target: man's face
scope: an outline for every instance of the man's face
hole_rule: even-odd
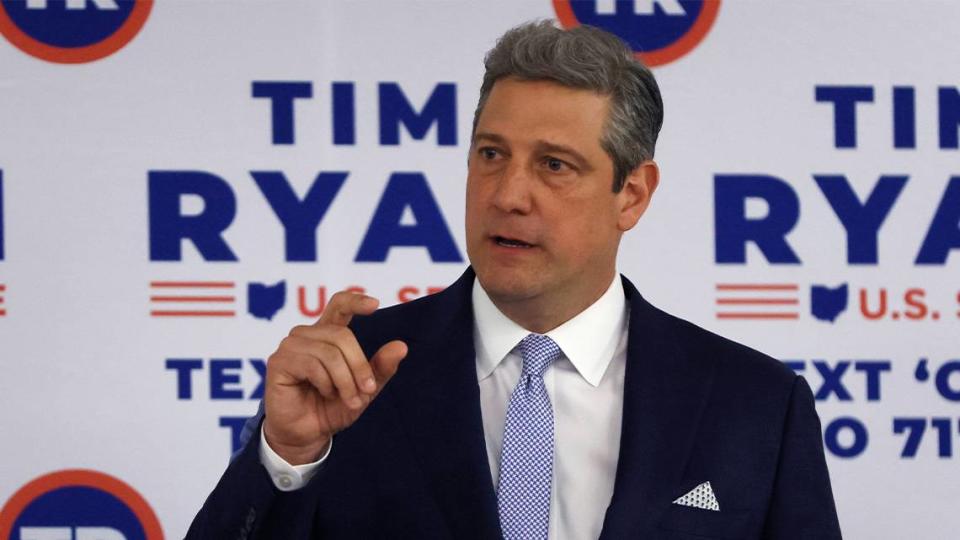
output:
[[[613,279],[617,248],[622,231],[631,228],[647,204],[636,210],[636,185],[613,194],[613,162],[599,144],[608,108],[608,98],[589,91],[569,88],[549,81],[524,81],[508,78],[496,82],[480,115],[469,157],[466,205],[466,231],[468,256],[482,285],[495,301],[512,302],[534,299],[549,307],[553,302],[594,301]]]

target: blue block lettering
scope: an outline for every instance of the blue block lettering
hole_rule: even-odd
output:
[[[856,148],[856,105],[860,102],[873,102],[874,96],[873,88],[869,86],[815,86],[815,98],[817,102],[831,102],[834,106],[834,129],[835,139],[834,143],[836,148]]]
[[[854,362],[854,369],[865,374],[866,379],[867,401],[879,401],[881,398],[881,373],[892,371],[892,362],[884,360],[864,360]]]
[[[878,260],[877,238],[879,230],[908,180],[908,176],[882,176],[865,202],[861,203],[844,175],[815,175],[814,179],[845,229],[847,237],[847,261],[851,264],[877,264]]]
[[[915,458],[926,427],[926,418],[893,418],[893,430],[895,434],[899,434],[906,433],[907,437],[901,454],[901,458]]]
[[[960,92],[957,88],[945,87],[940,87],[938,91],[939,129],[939,145],[941,149],[957,149],[960,145],[960,137],[958,137],[958,130],[960,130]]]
[[[252,97],[257,98],[267,98],[271,100],[272,145],[285,145],[294,144],[295,137],[294,120],[294,100],[300,98],[312,98],[312,83],[300,81],[287,82],[277,81],[253,81],[252,86]]]
[[[355,99],[354,82],[334,82],[332,88],[333,144],[338,145],[352,145],[356,143],[355,128]]]
[[[237,261],[236,257],[222,236],[222,232],[230,225],[236,215],[236,200],[230,185],[217,176],[199,171],[150,171],[148,175],[150,261],[182,261],[181,241],[186,239],[191,241],[205,261]],[[204,208],[201,213],[194,215],[183,215],[180,204],[182,195],[197,195],[203,200]]]
[[[265,389],[266,367],[266,362],[262,359],[248,359],[249,363],[254,369],[260,378],[258,384],[248,399],[253,400],[259,400],[263,398]]]
[[[210,374],[210,398],[213,400],[236,399],[243,399],[242,389],[234,387],[228,388],[228,385],[234,385],[240,383],[240,376],[239,372],[242,368],[242,362],[238,359],[211,359],[209,364]]]
[[[382,195],[356,257],[356,262],[384,262],[391,248],[401,246],[413,246],[426,247],[433,262],[462,262],[462,258],[436,201],[423,174],[419,172],[392,174]],[[416,223],[411,225],[400,224],[403,214],[408,207]]]
[[[238,452],[242,447],[244,442],[242,439],[243,428],[247,419],[246,417],[232,417],[224,416],[219,418],[219,426],[227,428],[230,430],[231,438],[231,454]]]
[[[250,173],[284,227],[286,256],[287,261],[317,261],[316,229],[349,174],[344,172],[323,172],[319,173],[303,199],[299,199],[282,172],[274,171],[254,171]]]
[[[177,400],[188,400],[192,399],[192,372],[198,370],[202,370],[203,366],[202,360],[198,359],[167,359],[165,363],[165,369],[175,371],[177,378]]]
[[[953,176],[950,180],[933,218],[915,261],[915,264],[945,264],[951,250],[960,248],[960,176]]]
[[[841,379],[843,375],[852,363],[848,361],[839,361],[835,368],[831,368],[825,361],[815,360],[812,363],[819,373],[823,378],[823,382],[815,395],[815,400],[820,401],[825,400],[832,394],[836,395],[837,399],[841,401],[851,401],[852,397],[843,384]]]
[[[938,457],[952,457],[953,453],[952,448],[952,420],[949,418],[941,417],[939,418],[931,418],[930,423],[932,428],[936,430],[938,434]]]
[[[456,86],[452,83],[438,83],[419,114],[410,103],[397,83],[379,83],[380,143],[384,145],[400,145],[400,124],[405,125],[409,133],[414,139],[421,140],[425,138],[428,131],[433,124],[437,123],[437,136],[438,146],[455,146],[457,142]]]
[[[950,375],[957,374],[960,379],[960,360],[951,360],[940,367],[937,371],[935,380],[938,393],[945,399],[954,402],[960,401],[960,385],[956,389],[950,385]]]
[[[916,147],[916,132],[915,97],[915,91],[913,87],[894,87],[893,92],[893,117],[894,139],[894,147],[900,149],[911,149]]]
[[[714,181],[715,213],[715,258],[717,263],[746,263],[747,242],[754,242],[769,262],[776,264],[799,264],[800,260],[787,242],[786,237],[799,220],[799,199],[790,185],[776,177],[760,175],[731,175],[717,174]],[[748,198],[759,198],[766,202],[769,210],[764,218],[749,219],[746,214],[746,204]]]
[[[832,454],[844,458],[850,458],[855,457],[863,453],[867,446],[868,442],[868,433],[864,425],[860,421],[855,418],[849,417],[841,417],[834,420],[827,425],[824,433],[825,445]],[[852,442],[847,446],[842,446],[839,440],[841,431],[850,431],[853,437]]]

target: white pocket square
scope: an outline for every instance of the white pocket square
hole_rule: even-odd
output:
[[[674,504],[713,511],[720,511],[719,504],[709,481],[700,484],[690,491],[673,502]]]

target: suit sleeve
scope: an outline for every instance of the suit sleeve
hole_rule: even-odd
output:
[[[772,495],[765,521],[763,539],[810,539],[825,540],[842,538],[824,454],[821,427],[815,408],[813,395],[807,382],[801,377],[795,378],[784,425],[776,477]]]
[[[185,538],[192,540],[217,538],[222,539],[252,540],[256,539],[321,537],[313,530],[313,518],[319,495],[315,478],[302,489],[291,492],[282,492],[276,488],[269,474],[260,461],[259,452],[260,438],[255,436],[250,438],[239,453],[235,455],[218,483],[193,521]],[[260,422],[256,422],[256,429],[260,430]]]
[[[230,464],[194,519],[185,538],[191,540],[221,539],[254,540],[265,540],[293,538],[323,538],[330,535],[325,523],[318,517],[321,501],[329,502],[331,490],[336,490],[335,500],[343,499],[343,484],[332,485],[328,480],[331,469],[326,463],[320,464],[306,485],[294,491],[280,491],[260,459],[261,430],[265,413],[264,400],[261,400],[257,414],[246,422],[241,432],[240,450],[232,456]],[[368,343],[359,324],[363,318],[358,317],[353,320],[350,326],[362,346]],[[372,356],[373,352],[366,347],[363,352]],[[370,415],[370,408],[363,414]]]

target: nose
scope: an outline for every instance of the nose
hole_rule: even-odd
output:
[[[506,213],[526,214],[530,212],[532,203],[531,192],[535,178],[523,163],[519,159],[510,163],[503,169],[503,173],[498,181],[492,202],[495,207]]]

